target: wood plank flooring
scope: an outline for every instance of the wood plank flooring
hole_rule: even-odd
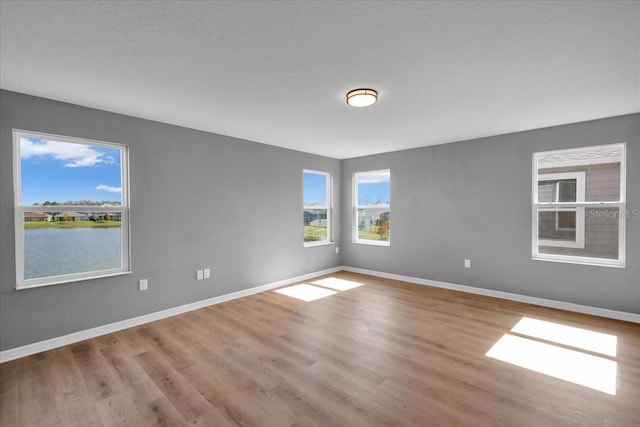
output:
[[[640,325],[345,272],[330,275],[335,281],[323,284],[337,289],[335,294],[309,302],[271,291],[220,304],[6,363],[0,365],[0,426],[111,426],[115,425],[282,426],[640,426]],[[615,394],[610,394],[510,364],[485,355],[504,334],[520,335],[509,331],[525,317],[617,336],[615,357],[543,340],[545,344],[586,353],[617,364]]]

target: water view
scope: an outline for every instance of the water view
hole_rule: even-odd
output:
[[[79,227],[77,228],[40,228],[24,230],[24,279],[30,279],[117,268],[121,267],[121,227],[106,228],[92,227]]]

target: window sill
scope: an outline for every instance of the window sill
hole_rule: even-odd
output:
[[[305,242],[303,245],[304,248],[315,247],[322,246],[333,245],[336,243],[332,241],[317,241],[315,242]]]
[[[49,286],[57,285],[82,281],[86,281],[95,279],[111,277],[123,275],[128,275],[133,273],[129,270],[130,271],[121,271],[96,275],[81,277],[65,277],[63,276],[57,279],[58,280],[52,278],[52,281],[43,282],[37,283],[28,283],[28,281],[23,282],[23,284],[17,284],[15,289],[19,291],[23,290]]]
[[[354,240],[353,243],[356,244],[374,246],[378,246],[389,247],[391,242],[387,241],[378,241],[370,240],[372,241],[366,240]]]
[[[624,261],[614,260],[607,260],[595,258],[591,258],[583,257],[585,258],[576,257],[546,256],[534,255],[531,260],[537,261],[541,261],[561,263],[583,265],[601,267],[626,268]]]
[[[542,240],[538,240],[538,246],[549,247],[570,248],[581,249],[585,249],[584,236],[577,242],[569,241],[564,241]]]

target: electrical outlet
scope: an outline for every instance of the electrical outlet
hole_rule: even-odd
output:
[[[143,279],[139,280],[139,291],[144,291],[148,289],[148,279]]]
[[[335,248],[335,253],[338,254],[339,254],[339,248],[337,245]]]
[[[205,270],[204,268],[204,279],[209,279],[211,277],[210,268],[206,268]]]
[[[203,280],[204,276],[203,274],[203,270],[197,270],[196,275],[197,280]]]
[[[464,267],[467,268],[471,268],[471,260],[469,259],[465,259],[464,262]]]

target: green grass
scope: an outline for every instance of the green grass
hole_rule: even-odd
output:
[[[24,229],[55,228],[85,228],[89,227],[92,228],[100,228],[121,227],[121,221],[67,221],[69,222],[61,221],[57,222],[37,221],[31,222],[24,222]]]
[[[327,231],[326,227],[304,226],[304,240],[305,242],[322,240],[322,238],[327,236]]]
[[[370,226],[362,230],[358,230],[358,238],[362,240],[372,240],[376,241],[385,240],[387,239],[382,239],[380,235],[377,232],[377,227],[375,226]]]

